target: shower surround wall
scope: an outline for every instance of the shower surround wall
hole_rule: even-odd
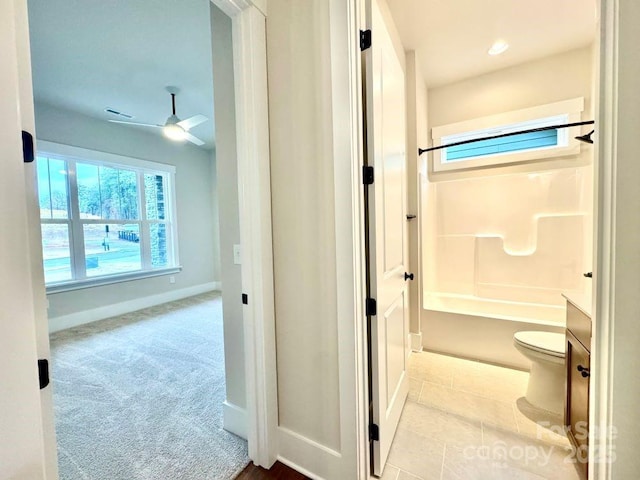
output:
[[[434,184],[436,228],[435,237],[436,260],[434,265],[436,282],[426,300],[428,304],[433,301],[433,296],[472,296],[487,300],[536,304],[550,308],[550,312],[538,320],[561,323],[564,316],[561,293],[582,291],[584,287],[583,271],[584,241],[588,212],[583,200],[587,194],[588,166],[575,169],[564,169],[535,173],[509,175],[443,182]],[[497,305],[495,313],[510,317],[529,317],[525,312],[511,312],[508,305],[503,313]]]
[[[423,345],[430,350],[483,360],[519,368],[528,368],[527,361],[512,346],[513,333],[524,330],[564,331],[565,314],[562,293],[583,293],[590,289],[590,282],[582,274],[591,270],[592,238],[592,146],[582,145],[580,154],[509,166],[440,173],[430,171],[422,186],[424,284],[422,321]],[[577,97],[585,98],[584,119],[592,119],[591,48],[585,48],[446,86],[429,90],[429,126],[437,126]]]

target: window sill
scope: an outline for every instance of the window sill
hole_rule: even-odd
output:
[[[182,266],[153,270],[135,272],[113,275],[78,281],[63,282],[46,286],[46,294],[53,294],[113,284],[126,282],[160,276],[168,275],[181,272]]]

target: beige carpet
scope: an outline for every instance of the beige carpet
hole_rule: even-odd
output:
[[[248,462],[246,441],[222,429],[222,404],[225,398],[225,388],[221,297],[212,292],[53,334],[51,338],[54,403],[61,480],[179,480],[232,479]]]

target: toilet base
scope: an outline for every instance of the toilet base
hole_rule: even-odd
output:
[[[529,380],[525,399],[535,407],[558,414],[562,414],[564,410],[564,395],[565,391],[564,376],[565,366],[561,363],[556,363],[541,361],[533,361],[531,367]]]

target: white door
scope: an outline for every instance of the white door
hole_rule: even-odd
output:
[[[378,440],[373,441],[373,473],[378,476],[382,473],[408,392],[407,361],[409,350],[409,313],[408,286],[405,276],[407,266],[406,177],[405,74],[375,0],[370,0],[367,14],[368,26],[372,32],[372,46],[365,51],[367,164],[374,167],[374,183],[368,186],[368,213],[369,297],[376,300],[376,314],[370,316],[371,380],[371,397],[373,422],[378,428]]]
[[[34,266],[30,246],[33,236],[29,229],[28,205],[25,173],[28,167],[23,163],[21,132],[25,114],[32,121],[32,105],[19,102],[20,86],[31,81],[30,71],[25,75],[24,69],[30,60],[21,35],[26,34],[26,0],[0,2],[0,102],[0,162],[2,169],[0,176],[0,365],[0,475],[0,479],[37,480],[45,478],[45,460],[49,455],[45,451],[42,401],[48,418],[52,417],[51,401],[43,401],[39,387],[37,363],[39,330],[36,324],[36,305],[34,292],[43,295],[42,286],[33,281],[35,273],[41,266]],[[55,449],[53,442],[48,440],[47,445]],[[23,68],[19,71],[18,54]]]

